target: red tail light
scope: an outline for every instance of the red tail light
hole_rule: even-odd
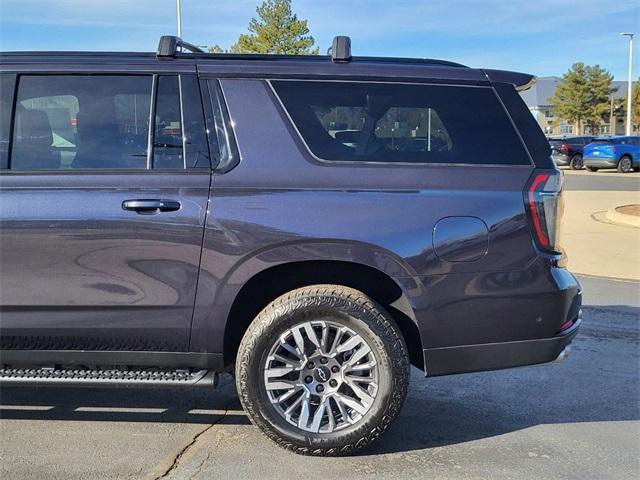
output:
[[[559,148],[560,151],[564,152],[568,152],[569,150],[569,146],[566,144],[562,144]]]
[[[561,192],[562,177],[559,171],[534,172],[527,187],[525,195],[525,201],[534,239],[538,249],[557,254],[560,250],[558,244],[559,230],[563,207]]]
[[[569,328],[574,324],[576,320],[574,319],[572,319],[562,324],[559,330],[559,332],[561,332],[568,329]]]

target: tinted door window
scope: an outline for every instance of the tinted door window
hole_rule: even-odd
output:
[[[272,85],[311,152],[320,159],[344,161],[480,164],[530,164],[530,160],[511,122],[492,89],[475,87],[342,82],[272,81]]]
[[[147,167],[147,152],[150,102],[153,76],[104,76],[62,75],[58,76],[23,76],[19,78],[11,160],[11,169],[110,169],[114,168],[143,169]]]
[[[184,157],[181,109],[180,104],[180,90],[177,76],[160,76],[158,83],[158,88],[155,116],[154,141],[154,151],[153,164],[154,168],[184,168]]]

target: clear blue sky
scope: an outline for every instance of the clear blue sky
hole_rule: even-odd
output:
[[[354,54],[442,58],[480,67],[509,69],[529,72],[541,76],[562,74],[575,61],[601,65],[613,73],[616,79],[627,79],[627,40],[618,34],[624,30],[637,33],[636,52],[640,52],[640,0],[306,0],[293,0],[294,11],[302,18],[308,19],[311,31],[323,52],[335,34],[351,35]],[[0,50],[107,50],[154,51],[160,34],[175,34],[175,0],[0,0]],[[219,44],[226,47],[233,43],[239,34],[244,32],[259,0],[183,0],[183,35],[188,41],[200,45]],[[635,54],[634,79],[640,71],[640,55]]]

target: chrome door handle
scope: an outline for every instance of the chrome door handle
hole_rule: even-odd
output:
[[[135,211],[142,214],[152,214],[162,212],[178,211],[181,207],[180,202],[172,200],[140,199],[133,200],[124,200],[121,207],[125,210]]]

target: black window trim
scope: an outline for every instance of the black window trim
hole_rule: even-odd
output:
[[[153,160],[155,152],[155,127],[156,129],[155,121],[157,97],[158,75],[153,73],[152,78],[152,83],[150,101],[149,123],[147,141],[147,148],[146,167],[144,171],[153,170]],[[131,169],[135,171],[139,169]],[[101,170],[108,170],[106,169],[98,169]]]
[[[155,118],[158,76],[178,76],[180,92],[180,104],[183,134],[183,157],[186,164],[183,99],[181,79],[182,75],[192,75],[197,79],[196,71],[164,71],[156,69],[145,71],[111,71],[107,70],[93,71],[19,71],[17,72],[0,70],[0,74],[13,75],[15,76],[11,114],[8,151],[6,161],[0,164],[0,173],[14,175],[52,175],[56,174],[71,175],[81,175],[164,174],[178,174],[211,173],[211,159],[208,166],[196,166],[180,168],[153,168]],[[16,106],[20,80],[22,76],[143,76],[150,77],[152,81],[151,102],[149,117],[150,122],[147,145],[146,169],[103,168],[53,169],[11,169],[11,162]],[[200,92],[201,99],[204,104],[202,92]]]
[[[369,167],[373,166],[392,167],[396,166],[415,167],[467,167],[510,168],[526,168],[530,169],[534,167],[533,160],[520,133],[512,119],[499,95],[491,85],[479,85],[471,84],[420,82],[388,81],[369,80],[337,79],[295,78],[279,78],[274,80],[281,82],[300,82],[300,81],[354,83],[433,86],[444,87],[452,86],[457,87],[490,89],[496,97],[503,111],[509,120],[529,160],[529,164],[448,163],[428,162],[405,162],[358,160],[332,160],[320,158],[313,153],[293,120],[279,95],[272,84],[272,78],[263,78],[277,102],[278,106],[285,115],[289,125],[296,134],[310,158],[321,165],[328,166],[338,166],[342,165],[352,167],[356,166]]]
[[[185,112],[184,107],[183,82],[183,76],[178,74],[179,103],[181,122],[182,148],[183,164],[183,168],[186,169],[187,167],[187,140],[189,133],[185,130],[187,129]],[[154,134],[155,132],[155,125],[154,127]]]
[[[18,79],[19,75],[17,73],[0,71],[0,75],[7,78],[11,77],[11,83],[12,90],[10,93],[10,100],[8,103],[10,106],[8,130],[7,134],[8,136],[6,150],[0,157],[0,172],[8,170],[9,166],[9,160],[11,157],[12,144],[14,125],[14,112],[16,108]]]
[[[205,96],[202,101],[205,111],[207,130],[209,137],[209,146],[211,153],[216,147],[218,150],[215,165],[212,160],[212,169],[215,174],[224,174],[234,169],[241,162],[241,156],[237,143],[233,125],[230,117],[226,100],[222,86],[218,77],[206,76],[202,76],[200,80],[201,91]],[[214,112],[214,108],[219,109],[219,115],[222,119],[222,124],[218,125]],[[227,154],[230,156],[225,159],[221,158],[222,152],[221,145],[225,145]],[[224,136],[217,135],[219,130],[224,131]],[[213,144],[214,137],[218,142]]]

